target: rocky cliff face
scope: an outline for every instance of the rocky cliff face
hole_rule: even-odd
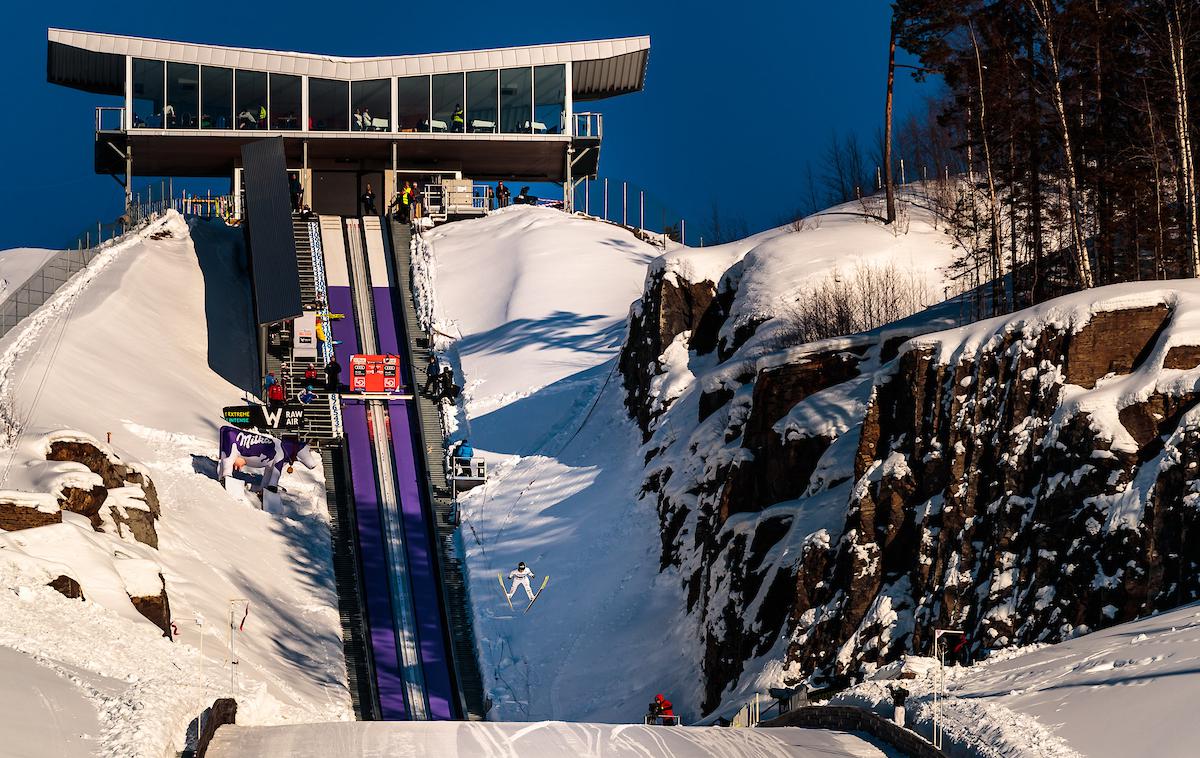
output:
[[[968,630],[970,655],[1009,645],[1056,640],[1192,600],[1200,591],[1195,571],[1200,549],[1189,543],[1200,485],[1200,410],[1200,289],[1191,283],[1165,292],[1125,285],[1061,299],[1006,318],[920,337],[946,325],[935,316],[911,319],[890,330],[809,345],[789,345],[780,319],[760,321],[726,344],[707,336],[720,332],[739,273],[714,284],[653,275],[631,317],[630,335],[621,359],[630,412],[646,434],[644,496],[657,502],[662,538],[661,564],[678,567],[688,590],[688,613],[704,643],[698,654],[705,677],[705,712],[716,708],[749,668],[782,662],[787,680],[848,681],[906,652],[930,652],[932,629],[947,626]]]
[[[1080,304],[1049,320],[1017,316],[963,336],[951,333],[909,343],[898,359],[876,377],[855,460],[855,482],[841,539],[814,569],[800,571],[789,658],[795,673],[843,680],[905,652],[930,652],[933,628],[966,629],[970,655],[1009,645],[1054,641],[1191,601],[1200,590],[1193,568],[1200,553],[1186,538],[1197,522],[1193,490],[1200,491],[1195,449],[1197,356],[1188,345],[1172,345],[1175,339],[1190,339],[1185,306],[1169,293],[1158,303],[1129,306],[1105,302],[1102,290],[1095,305]]]

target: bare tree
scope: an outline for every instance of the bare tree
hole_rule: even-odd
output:
[[[1080,288],[1089,288],[1095,285],[1091,265],[1085,245],[1079,185],[1062,83],[1055,14],[1052,0],[1026,0],[1041,30],[1044,43],[1044,52],[1051,69],[1051,98],[1057,118],[1063,149],[1071,229],[1071,247]]]
[[[894,14],[890,25],[888,67],[885,106],[885,131],[883,143],[883,169],[886,198],[886,222],[891,225],[896,219],[895,197],[893,181],[892,154],[893,100],[895,70],[895,60],[897,41],[897,21]]]

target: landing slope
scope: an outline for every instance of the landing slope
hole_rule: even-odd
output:
[[[899,755],[875,744],[869,737],[849,733],[789,728],[740,729],[639,726],[552,722],[524,724],[467,722],[318,724],[261,728],[225,727],[219,730],[208,755],[213,758],[255,755],[285,755],[295,758],[350,758],[363,755],[402,755],[417,758],[474,758],[478,756],[504,756],[508,758],[543,758],[547,756],[602,755],[608,758],[798,758],[816,755],[838,758],[890,758]]]
[[[240,232],[204,222],[191,228],[172,213],[139,235],[103,252],[47,304],[0,341],[0,499],[49,498],[73,477],[93,477],[80,464],[47,462],[48,439],[64,432],[139,467],[155,482],[161,504],[157,549],[129,537],[95,531],[85,517],[64,513],[64,523],[0,534],[0,646],[17,650],[58,674],[64,700],[86,699],[101,727],[90,731],[97,755],[158,756],[182,746],[188,723],[215,698],[233,691],[240,703],[238,722],[263,723],[350,718],[323,489],[319,477],[301,468],[283,480],[282,512],[266,514],[248,499],[229,497],[215,479],[216,435],[223,405],[238,403],[255,383],[250,308]],[[151,567],[139,582],[155,581],[154,567],[161,571],[178,633],[173,643],[129,605],[130,567]],[[46,566],[62,566],[81,583],[86,601],[71,600],[43,585]],[[237,671],[231,679],[230,600],[250,601],[243,625],[245,602],[234,603]],[[0,732],[8,733],[9,711],[0,712]]]
[[[939,299],[947,285],[943,269],[953,256],[943,237],[924,216],[913,220],[901,233],[866,219],[861,207],[846,207],[802,229],[783,227],[723,246],[692,250],[671,243],[667,255],[619,227],[539,208],[510,208],[480,220],[444,225],[416,242],[416,284],[423,314],[464,387],[462,401],[448,420],[457,438],[468,438],[489,461],[490,482],[462,498],[462,536],[469,566],[481,660],[497,720],[637,721],[655,692],[668,691],[687,722],[699,717],[702,698],[700,629],[677,567],[661,563],[660,515],[652,498],[641,497],[646,463],[641,432],[630,419],[616,357],[628,334],[628,316],[648,276],[678,275],[681,279],[718,281],[734,267],[742,278],[728,324],[758,322],[792,293],[834,272],[890,260],[929,286]],[[681,459],[696,427],[699,377],[713,368],[711,357],[694,362],[686,347],[651,359],[664,376],[656,391],[664,406],[686,394],[675,422]],[[521,593],[510,612],[498,581],[523,560],[540,576],[550,574],[550,587],[526,616]],[[741,353],[765,352],[758,344],[744,346]],[[751,675],[769,663],[759,660]]]

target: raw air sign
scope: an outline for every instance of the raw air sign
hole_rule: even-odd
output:
[[[223,415],[225,422],[232,426],[242,429],[254,428],[267,429],[300,429],[304,423],[304,405],[289,404],[281,407],[274,408],[258,405],[234,406],[223,408]]]

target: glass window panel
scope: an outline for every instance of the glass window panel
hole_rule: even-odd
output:
[[[498,70],[467,72],[467,95],[466,118],[468,131],[478,133],[493,133],[497,131],[498,91]]]
[[[559,134],[563,132],[565,117],[565,66],[560,65],[539,66],[535,68],[535,108],[533,128],[534,133]]]
[[[437,74],[432,77],[432,116],[431,127],[434,132],[444,131],[459,132],[464,131],[465,116],[463,108],[463,95],[464,77],[463,73],[453,73],[449,74]]]
[[[300,128],[300,124],[302,109],[302,79],[298,76],[271,73],[270,78],[270,94],[269,103],[271,127],[277,130],[296,130]]]
[[[352,108],[353,112],[351,128],[355,130],[378,131],[389,131],[391,127],[391,79],[356,81],[351,84]]]
[[[349,113],[349,90],[348,83],[344,81],[309,78],[309,130],[330,131],[348,131],[350,122]]]
[[[429,132],[429,112],[430,80],[428,76],[401,77],[397,81],[397,129],[402,132]]]
[[[533,93],[532,68],[517,68],[515,69],[503,69],[500,73],[500,121],[501,131],[505,133],[529,133],[532,114],[532,97]]]
[[[230,129],[233,124],[233,71],[227,68],[203,66],[201,70],[202,97],[201,120],[201,128]]]
[[[199,69],[198,65],[172,62],[167,65],[167,95],[164,108],[164,114],[167,128],[197,128],[199,124],[198,116],[199,110]]]
[[[237,128],[242,129],[267,129],[267,74],[263,72],[236,70],[235,75],[235,109],[237,113]]]
[[[164,66],[163,62],[135,58],[133,62],[133,111],[132,126],[137,127],[159,128],[163,127],[162,115],[164,102]]]

